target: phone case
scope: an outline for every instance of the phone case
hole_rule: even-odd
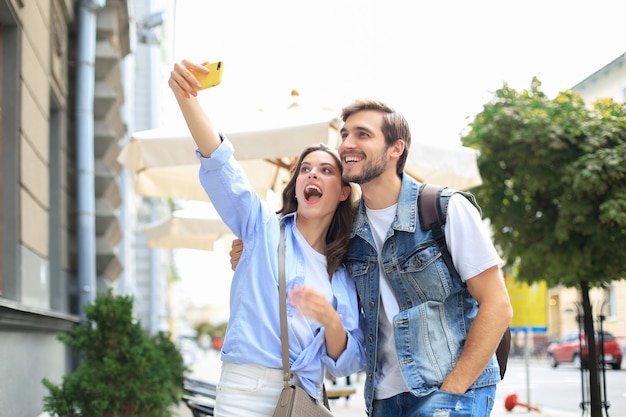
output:
[[[200,90],[209,88],[220,84],[221,83],[223,68],[224,66],[222,61],[219,61],[203,65],[211,71],[207,74],[201,73],[195,73],[196,77],[201,85]]]

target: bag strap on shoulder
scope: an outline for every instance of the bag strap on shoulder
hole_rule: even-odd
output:
[[[423,231],[432,230],[433,236],[441,253],[445,263],[451,275],[460,279],[460,276],[454,265],[450,252],[447,245],[443,228],[445,221],[445,216],[442,212],[442,206],[440,202],[442,192],[446,187],[433,184],[421,184],[418,196],[418,205],[420,224]]]

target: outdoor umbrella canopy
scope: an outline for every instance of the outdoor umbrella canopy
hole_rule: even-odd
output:
[[[335,149],[339,143],[338,120],[328,111],[312,111],[299,107],[276,112],[259,111],[251,117],[241,117],[241,123],[245,122],[245,129],[225,129],[220,131],[234,144],[235,156],[242,166],[253,186],[263,199],[267,199],[269,189],[279,196],[289,177],[289,170],[297,157],[305,147],[321,143]],[[199,181],[198,175],[200,163],[195,154],[196,146],[186,126],[175,128],[161,128],[134,133],[119,154],[117,160],[130,171],[134,179],[135,193],[145,196],[208,202],[208,198]],[[482,183],[477,165],[478,151],[462,146],[445,146],[413,141],[404,171],[419,181],[443,185],[460,190],[467,190]],[[231,234],[220,219],[208,219],[201,216],[186,217],[176,214],[146,227],[145,232],[150,247],[206,249],[212,250],[213,242],[224,233]]]
[[[230,243],[235,237],[223,221],[216,215],[201,215],[189,213],[185,210],[177,210],[167,217],[147,225],[143,230],[145,236],[149,247],[154,248],[165,248],[172,249],[181,248],[205,250],[211,251],[214,250],[214,243],[219,239],[223,239],[226,243],[225,247],[230,248]]]
[[[136,193],[143,196],[190,200],[208,201],[206,194],[200,185],[198,177],[199,162],[195,154],[196,146],[187,130],[154,129],[135,133],[118,156],[118,161],[133,174]],[[306,146],[323,142],[332,148],[338,146],[338,133],[333,120],[279,128],[225,134],[234,144],[236,157],[243,167],[255,189],[264,198],[269,188],[279,192],[288,178],[288,170],[295,159]],[[483,183],[477,166],[478,150],[461,146],[443,146],[415,141],[407,159],[406,172],[419,181],[438,184],[461,190],[466,190]]]
[[[479,153],[476,149],[462,146],[448,146],[419,142],[413,142],[407,160],[405,171],[414,178],[421,182],[443,185],[458,190],[466,190],[481,185],[482,181],[477,164]]]
[[[245,123],[245,129],[235,130],[226,129],[220,131],[233,143],[235,150],[235,158],[239,161],[255,189],[264,199],[268,189],[279,191],[288,178],[288,171],[296,158],[306,146],[322,143],[336,149],[339,140],[336,120],[326,111],[310,112],[295,108],[279,112],[258,111],[251,117],[241,118]],[[198,177],[199,161],[195,154],[196,146],[186,126],[172,129],[164,128],[136,132],[122,149],[117,160],[133,174],[135,193],[143,196],[190,200],[209,201],[200,184]]]

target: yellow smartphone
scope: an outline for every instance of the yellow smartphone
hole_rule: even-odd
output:
[[[212,63],[204,64],[210,71],[208,74],[195,72],[194,73],[201,85],[200,90],[206,89],[220,84],[221,82],[224,65],[222,61],[217,61]]]

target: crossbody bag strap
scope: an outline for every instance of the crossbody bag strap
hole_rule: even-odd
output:
[[[287,386],[291,384],[291,374],[289,361],[288,338],[288,330],[286,308],[286,290],[285,267],[284,232],[285,225],[281,222],[278,256],[279,287],[280,309],[281,335],[283,371],[283,377],[284,385]],[[327,393],[324,384],[322,385],[323,393],[323,403],[326,408],[330,410]]]
[[[284,223],[281,223],[280,233],[280,237],[278,253],[279,290],[280,308],[281,339],[282,349],[283,375],[284,385],[291,385],[291,376],[289,359],[288,338],[288,330],[286,310],[286,291],[285,268],[285,257],[284,238],[285,228]]]

